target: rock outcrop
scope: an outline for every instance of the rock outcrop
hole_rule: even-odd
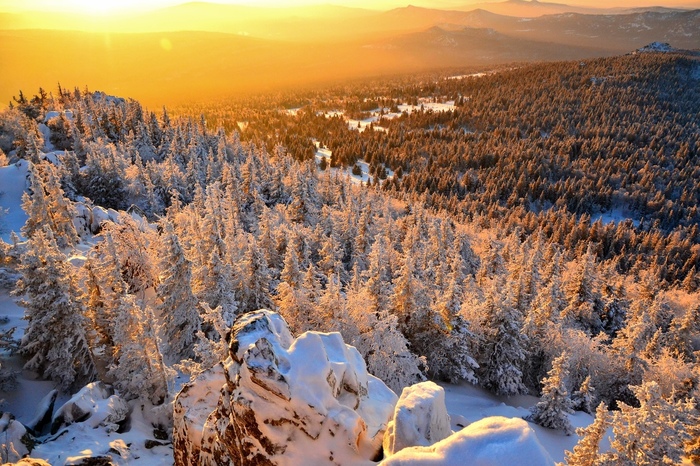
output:
[[[379,466],[397,466],[401,465],[422,466],[448,466],[465,464],[483,466],[517,465],[522,466],[554,466],[554,462],[538,440],[535,433],[526,421],[519,418],[489,417],[473,423],[447,438],[428,447],[420,446],[405,448],[381,462]]]
[[[385,455],[390,456],[407,447],[420,446],[429,446],[446,438],[452,434],[450,426],[450,417],[446,410],[444,389],[433,382],[428,381],[419,383],[404,389],[395,408],[393,418],[389,423],[383,442]]]
[[[380,380],[367,373],[363,359],[356,349],[344,343],[339,333],[306,332],[294,341],[284,320],[277,313],[261,310],[241,316],[233,326],[229,357],[220,368],[216,367],[206,372],[185,387],[177,398],[174,434],[175,465],[216,465],[239,464],[253,465],[342,464],[360,464],[380,456],[383,435],[397,400],[396,395]],[[186,433],[199,429],[203,406],[193,394],[212,391],[212,385],[218,378],[217,371],[222,371],[224,379],[219,396],[202,428],[201,436]]]

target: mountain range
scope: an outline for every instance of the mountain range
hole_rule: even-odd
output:
[[[102,17],[44,12],[28,14],[0,13],[0,60],[10,73],[0,73],[0,102],[6,103],[21,88],[30,90],[60,82],[65,86],[89,86],[124,95],[131,95],[151,105],[188,100],[195,88],[199,97],[210,97],[243,92],[258,92],[305,84],[310,85],[350,78],[412,72],[449,67],[471,70],[514,62],[589,58],[630,52],[652,42],[664,42],[681,49],[700,48],[700,11],[657,7],[646,9],[594,9],[537,1],[509,0],[449,10],[410,6],[382,12],[337,6],[281,8],[252,7],[209,3],[189,3],[130,16],[116,15]]]

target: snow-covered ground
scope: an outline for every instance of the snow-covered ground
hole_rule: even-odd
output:
[[[612,223],[617,224],[627,220],[632,220],[633,225],[637,228],[640,224],[640,221],[636,219],[632,218],[632,214],[625,209],[616,208],[606,212],[591,216],[591,223],[595,222],[600,219],[604,225],[610,224]]]
[[[15,231],[19,236],[21,227],[26,223],[27,216],[21,207],[21,201],[22,195],[26,187],[26,179],[28,171],[28,163],[22,160],[18,164],[14,164],[0,168],[0,209],[4,209],[4,214],[0,213],[0,238],[9,244],[11,231]]]
[[[530,414],[529,408],[535,405],[539,399],[532,396],[498,397],[479,387],[467,383],[456,385],[441,383],[445,391],[448,412],[451,416],[452,430],[458,430],[467,425],[487,417],[496,416],[502,416],[508,418],[521,418]],[[578,435],[566,436],[563,432],[547,429],[532,423],[528,423],[536,432],[539,441],[545,448],[555,462],[563,462],[565,449],[571,451],[578,441]],[[569,416],[573,428],[585,427],[593,422],[593,416],[583,412],[576,412]],[[601,450],[606,452],[609,448],[609,440],[604,440],[601,444]]]
[[[316,147],[315,158],[317,165],[321,163],[321,159],[325,158],[328,165],[326,169],[330,171],[330,173],[334,174],[338,173],[342,176],[347,176],[353,184],[356,184],[372,182],[374,177],[369,174],[369,164],[362,159],[358,160],[357,164],[361,171],[361,175],[356,175],[352,173],[352,167],[340,169],[330,167],[330,158],[332,154],[331,150],[325,147],[320,147],[318,140],[313,140]],[[393,178],[394,172],[386,167],[387,179]]]

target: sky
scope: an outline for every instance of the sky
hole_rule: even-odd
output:
[[[470,4],[485,3],[504,0],[0,0],[0,11],[9,12],[36,11],[50,11],[77,12],[98,15],[118,13],[126,13],[156,9],[190,1],[202,1],[253,6],[282,7],[305,6],[323,4],[330,4],[361,8],[384,10],[392,8],[402,7],[411,4],[424,7],[445,8],[462,6]],[[612,1],[604,0],[547,0],[553,3],[563,3],[582,6],[597,7],[625,6],[629,7],[655,4],[664,5],[682,5],[690,7],[700,7],[700,0],[616,0]]]

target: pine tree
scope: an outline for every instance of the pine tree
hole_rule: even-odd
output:
[[[163,322],[163,329],[165,344],[164,352],[171,360],[176,361],[193,356],[193,348],[196,332],[200,329],[201,321],[196,300],[191,289],[191,278],[190,263],[186,259],[178,237],[175,233],[173,224],[167,219],[164,223],[164,231],[162,242],[164,250],[160,264],[161,276],[161,281],[157,289],[157,294],[160,300],[158,307],[158,312]]]
[[[460,250],[461,240],[456,238],[449,262],[450,269],[446,288],[433,311],[432,325],[428,325],[424,328],[421,345],[416,345],[416,350],[426,356],[431,375],[439,379],[455,383],[466,380],[472,383],[478,383],[474,372],[479,366],[472,356],[471,349],[476,336],[469,330],[469,324],[461,314],[461,301],[463,293],[462,284],[465,278],[463,272],[464,266]]]
[[[64,254],[60,252],[50,229],[46,226],[43,230],[35,231],[26,252],[22,257],[19,269],[22,275],[13,294],[20,297],[20,303],[25,309],[25,318],[28,322],[26,331],[20,342],[20,352],[28,358],[25,369],[36,371],[43,377],[56,381],[62,389],[68,389],[75,383],[85,383],[94,379],[96,370],[85,332],[86,321],[84,309],[78,298],[79,293],[73,278],[75,275]]]
[[[596,410],[595,421],[587,427],[577,429],[576,433],[580,438],[577,444],[572,451],[565,451],[565,458],[567,466],[595,466],[603,464],[600,457],[600,443],[604,438],[611,423],[611,416],[604,402],[601,402]]]
[[[567,435],[571,435],[573,431],[568,415],[572,413],[572,403],[567,390],[566,385],[568,374],[568,354],[562,353],[559,357],[554,360],[552,368],[548,373],[548,375],[542,382],[542,394],[540,400],[531,410],[531,414],[524,418],[527,420],[547,428],[559,430],[563,430]]]

